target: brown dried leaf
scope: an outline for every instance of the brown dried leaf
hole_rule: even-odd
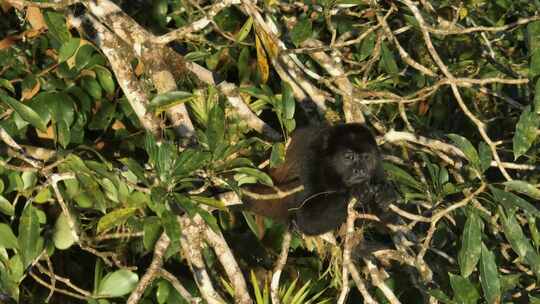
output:
[[[38,138],[47,139],[51,139],[52,141],[55,137],[54,134],[54,130],[52,126],[50,126],[47,128],[47,132],[42,132],[38,129],[37,128],[35,129],[37,134]]]
[[[28,7],[27,11],[26,12],[26,18],[29,22],[33,29],[39,31],[47,28],[44,18],[39,7]]]
[[[268,79],[269,75],[269,67],[267,57],[260,40],[258,35],[256,35],[256,42],[257,58],[258,68],[260,72],[261,76],[261,81],[262,83],[266,83]]]
[[[28,100],[35,96],[38,93],[40,89],[40,84],[39,80],[36,79],[35,84],[32,88],[30,88],[23,90],[21,96],[22,100]]]
[[[0,41],[0,50],[2,50],[6,49],[10,47],[16,42],[17,38],[13,36],[10,36],[5,38],[1,40]]]

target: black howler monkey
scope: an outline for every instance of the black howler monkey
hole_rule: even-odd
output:
[[[292,221],[301,232],[307,235],[318,235],[338,228],[347,218],[347,204],[352,196],[357,196],[362,204],[374,202],[378,204],[388,203],[395,193],[385,182],[378,148],[372,134],[361,124],[350,123],[319,128],[311,127],[300,129],[293,133],[290,144],[286,152],[285,162],[277,168],[271,169],[269,173],[274,181],[276,187],[268,187],[259,185],[248,187],[243,192],[243,201],[249,210],[261,215],[287,222]]]

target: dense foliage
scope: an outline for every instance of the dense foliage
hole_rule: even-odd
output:
[[[270,304],[270,280],[280,257],[286,258],[279,284],[279,298],[286,303],[369,303],[370,297],[381,303],[420,303],[423,292],[442,303],[540,303],[540,262],[538,133],[540,122],[540,1],[501,0],[447,1],[225,1],[71,1],[39,2],[8,0],[1,2],[0,35],[0,302],[41,303],[123,303],[155,303],[226,302],[249,303],[239,290],[244,279],[253,302]],[[388,176],[397,186],[403,200],[393,207],[417,237],[417,243],[401,250],[389,233],[373,229],[371,220],[364,220],[354,233],[361,239],[384,245],[381,254],[355,260],[365,291],[344,259],[345,231],[337,232],[338,244],[293,233],[287,258],[281,251],[286,226],[246,213],[229,211],[221,195],[232,190],[238,194],[242,185],[256,183],[272,185],[267,169],[282,162],[287,140],[295,128],[321,121],[360,121],[364,119],[380,140]],[[238,274],[225,258],[230,247],[242,272]],[[389,258],[383,252],[400,252],[401,258]],[[164,70],[175,85],[160,78]]]

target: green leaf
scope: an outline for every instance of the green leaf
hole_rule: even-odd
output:
[[[290,33],[290,36],[293,43],[297,46],[298,46],[305,40],[311,37],[312,35],[312,24],[311,20],[305,17],[301,17],[298,21],[293,28]]]
[[[286,119],[283,123],[287,132],[292,132],[296,127],[296,121],[293,119]]]
[[[503,227],[504,233],[512,248],[520,257],[528,265],[532,268],[533,272],[536,276],[538,281],[540,278],[540,257],[531,244],[530,241],[524,234],[519,223],[514,216],[513,212],[509,212],[506,217],[503,212],[500,208],[499,213]]]
[[[200,61],[204,60],[208,55],[209,57],[209,53],[204,51],[193,51],[195,52],[191,52],[185,55],[184,59],[187,61],[195,62],[196,61]]]
[[[171,293],[171,287],[169,283],[165,280],[161,280],[157,283],[156,298],[158,304],[163,304],[167,303],[168,298]]]
[[[46,10],[42,12],[46,23],[48,28],[48,32],[56,39],[61,43],[66,43],[71,39],[71,34],[68,30],[65,17],[63,13],[58,12],[51,10]]]
[[[20,251],[24,267],[25,268],[30,265],[33,261],[39,254],[41,250],[40,243],[43,243],[39,241],[40,237],[39,219],[36,211],[32,204],[28,204],[24,209],[21,216],[20,221],[18,235],[18,239]]]
[[[3,78],[0,78],[0,87],[2,87],[6,89],[11,93],[14,94],[15,92],[15,88],[12,83],[8,80]]]
[[[122,158],[118,160],[129,169],[138,179],[138,181],[148,184],[148,182],[146,178],[144,169],[138,162],[133,159],[129,158]]]
[[[68,219],[62,212],[58,217],[56,221],[54,229],[53,240],[55,247],[61,250],[67,249],[73,245],[76,241],[75,236],[76,231],[72,230],[69,225]]]
[[[270,157],[270,167],[275,167],[283,163],[285,159],[285,147],[284,143],[280,142],[272,145],[272,149]]]
[[[116,103],[108,102],[103,102],[98,112],[93,116],[91,121],[88,125],[88,128],[92,130],[102,130],[106,129],[111,122],[114,116],[116,109]]]
[[[247,37],[251,30],[253,22],[253,18],[250,16],[243,25],[241,29],[239,31],[235,36],[235,40],[238,42],[242,42]]]
[[[0,196],[0,212],[1,212],[9,216],[13,216],[15,211],[14,206],[5,198],[1,195]]]
[[[461,136],[456,134],[449,134],[448,136],[458,147],[464,154],[468,161],[476,168],[480,168],[480,159],[476,150],[469,140],[464,137]]]
[[[460,303],[467,304],[476,304],[480,296],[477,290],[473,284],[466,278],[456,275],[449,273],[449,277],[451,286],[454,292],[454,299]]]
[[[97,227],[97,233],[99,234],[104,232],[108,230],[121,225],[136,212],[137,209],[131,207],[129,208],[123,208],[117,209],[112,211],[100,218]]]
[[[398,182],[413,188],[421,192],[425,192],[426,186],[417,180],[404,170],[390,163],[384,162],[383,165],[384,169],[392,179]]]
[[[94,205],[94,199],[89,196],[88,194],[84,193],[80,193],[73,197],[74,201],[76,202],[79,207],[84,208],[92,208]]]
[[[250,54],[249,49],[248,47],[243,47],[239,55],[237,64],[238,74],[239,79],[241,84],[247,81],[248,81],[251,75],[251,69],[249,65]]]
[[[194,195],[189,197],[197,203],[202,204],[216,208],[222,210],[226,210],[224,203],[218,200],[208,197],[200,196],[196,196]]]
[[[520,225],[515,218],[514,214],[510,211],[506,217],[502,212],[498,212],[501,216],[501,220],[504,231],[504,233],[512,248],[520,257],[525,258],[527,251],[532,250],[532,247],[523,233]]]
[[[66,148],[69,144],[71,140],[71,133],[69,127],[69,125],[63,120],[62,120],[56,123],[56,139],[60,145],[64,148]]]
[[[535,87],[534,100],[533,105],[534,103],[534,112],[538,114],[540,114],[540,79],[537,79],[536,82]]]
[[[25,190],[31,188],[35,186],[37,182],[37,176],[36,172],[32,172],[26,171],[21,174],[21,178],[23,182],[23,190]]]
[[[211,152],[215,152],[216,148],[220,146],[224,139],[225,129],[225,120],[224,113],[221,107],[216,104],[210,111],[208,122],[208,126],[206,132],[206,134],[208,141],[209,148]]]
[[[106,68],[98,65],[94,69],[95,72],[99,83],[106,93],[111,94],[115,93],[115,84],[112,73]]]
[[[390,49],[387,46],[385,42],[384,41],[381,45],[381,59],[380,63],[385,72],[392,75],[399,73],[399,69],[395,60],[394,55]]]
[[[46,124],[42,119],[33,109],[28,106],[5,94],[0,89],[0,99],[6,103],[25,120],[41,131],[46,133],[47,128]]]
[[[497,269],[497,265],[495,261],[495,255],[482,243],[481,257],[480,266],[480,280],[483,292],[487,303],[500,303],[501,297],[501,287],[498,273]]]
[[[537,251],[540,246],[540,232],[536,223],[536,217],[532,216],[527,216],[528,227],[530,232],[531,236],[534,246]]]
[[[488,169],[491,165],[492,160],[493,160],[491,151],[489,147],[486,143],[482,141],[482,142],[479,143],[478,148],[479,157],[480,163],[480,171],[483,172]]]
[[[164,111],[173,106],[190,101],[194,96],[192,93],[183,91],[172,91],[166,93],[160,94],[154,97],[150,102],[148,110],[157,113]]]
[[[104,191],[104,193],[108,199],[114,202],[118,203],[119,201],[118,195],[118,190],[116,186],[111,180],[107,178],[102,178],[104,179],[99,180],[99,184],[100,184]]]
[[[516,130],[513,139],[513,145],[514,159],[516,159],[527,152],[535,140],[537,136],[537,130],[540,124],[540,117],[537,113],[531,112],[531,107],[527,105],[524,109],[516,126]]]
[[[259,170],[254,168],[244,167],[239,167],[241,168],[237,168],[231,169],[234,171],[246,174],[246,175],[254,177],[259,181],[265,185],[269,186],[273,186],[273,182],[271,178],[265,173]]]
[[[34,110],[38,114],[45,125],[49,123],[52,117],[52,110],[55,106],[57,98],[57,92],[41,92],[36,95],[29,101],[26,104]]]
[[[371,32],[361,43],[360,49],[360,53],[358,54],[357,59],[358,61],[362,61],[364,60],[373,54],[373,50],[375,46],[375,43],[377,39],[377,35],[373,32]]]
[[[462,245],[458,257],[460,267],[461,275],[466,278],[473,272],[480,258],[481,252],[481,242],[482,220],[473,212],[468,212],[462,237]]]
[[[57,122],[64,121],[68,127],[74,122],[75,118],[75,108],[74,102],[68,94],[64,93],[53,93],[49,96],[43,96],[46,98],[49,109],[53,120]]]
[[[283,117],[286,119],[290,119],[294,118],[295,108],[295,102],[293,94],[292,88],[288,83],[284,82],[282,82],[282,97],[283,113]]]
[[[540,43],[537,41],[540,41],[540,22],[538,21],[528,23],[527,28],[527,34],[529,50],[531,54],[529,69],[529,78],[532,79],[539,75],[540,75]]]
[[[253,289],[255,295],[256,303],[265,303],[259,286],[259,283],[256,276],[254,271],[252,270],[251,269],[250,276]]]
[[[522,193],[534,199],[539,200],[540,200],[540,190],[533,185],[525,181],[517,180],[512,180],[510,181],[504,182],[504,185],[511,189],[511,190],[516,191],[520,193]]]
[[[150,198],[148,194],[142,192],[136,191],[134,191],[128,194],[123,194],[120,196],[126,196],[126,198],[120,201],[127,201],[127,207],[142,208],[144,208],[147,204]],[[118,188],[123,190],[124,185]],[[120,194],[124,191],[119,191]],[[121,184],[119,185],[123,185],[125,184]]]
[[[72,38],[67,41],[67,42],[63,43],[59,50],[58,63],[64,62],[73,56],[79,47],[81,40],[78,38]]]
[[[540,212],[537,208],[527,201],[520,197],[512,193],[501,190],[490,185],[489,187],[491,192],[493,193],[495,199],[508,210],[513,210],[517,208],[520,208],[524,210],[529,214],[536,217],[540,217]]]
[[[111,273],[108,273],[99,284],[97,292],[97,296],[110,297],[119,297],[127,294],[133,290],[138,282],[139,279],[137,274],[125,269],[121,269]]]
[[[159,218],[155,216],[151,216],[144,219],[143,230],[143,242],[145,250],[149,250],[153,248],[155,243],[159,238],[162,231],[162,227]]]
[[[39,204],[47,202],[50,198],[51,200],[51,192],[49,188],[47,187],[42,189],[38,192],[34,198],[34,202]]]
[[[96,100],[100,100],[102,96],[102,89],[98,82],[93,77],[89,76],[84,76],[82,77],[81,78],[81,86],[92,98]]]
[[[92,58],[92,54],[96,51],[92,45],[88,44],[83,44],[78,50],[75,59],[76,66],[79,71],[87,67],[89,67],[89,64]]]
[[[170,246],[175,247],[179,244],[182,232],[181,228],[177,221],[177,216],[168,210],[161,214],[161,221],[167,235],[171,240],[171,242]]]
[[[0,223],[0,248],[2,247],[8,249],[18,249],[18,241],[16,237],[11,229],[8,225],[4,223]]]

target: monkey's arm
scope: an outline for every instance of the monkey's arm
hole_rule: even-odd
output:
[[[242,195],[243,209],[248,210],[260,215],[285,222],[287,222],[289,217],[289,209],[296,207],[297,203],[303,192],[303,187],[298,179],[297,179],[272,187],[260,185],[252,185],[242,188]]]
[[[276,186],[270,187],[262,185],[253,185],[242,187],[242,194],[243,208],[260,215],[284,221],[288,221],[289,215],[289,209],[297,208],[300,203],[304,191],[301,179],[302,171],[310,159],[310,144],[320,131],[320,128],[310,127],[295,130],[292,136],[286,152],[285,162],[275,168],[271,168],[268,172]]]
[[[305,199],[302,205],[295,210],[291,210],[294,214],[294,220],[296,225],[300,231],[307,235],[318,235],[339,228],[345,221],[347,217],[347,204],[351,196],[347,191],[341,191],[339,192],[321,193],[313,195]]]

